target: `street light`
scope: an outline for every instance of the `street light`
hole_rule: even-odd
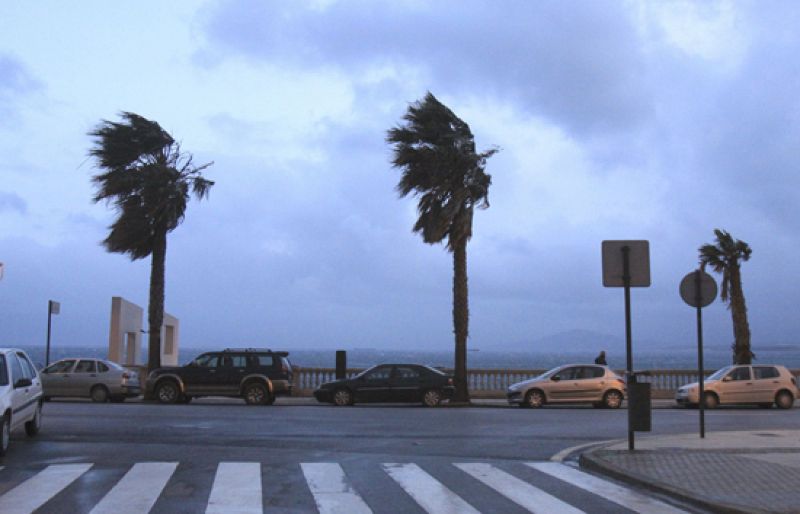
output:
[[[60,312],[60,303],[52,300],[48,300],[48,322],[47,333],[46,352],[45,367],[49,366],[50,345],[51,335],[51,319],[53,314],[58,315]]]

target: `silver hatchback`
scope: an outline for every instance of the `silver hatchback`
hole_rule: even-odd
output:
[[[568,403],[590,403],[597,407],[619,408],[623,401],[626,389],[624,380],[607,366],[592,364],[570,364],[554,368],[537,377],[511,385],[507,392],[508,402],[513,405],[538,408],[545,404]]]
[[[797,380],[786,367],[775,365],[730,365],[720,369],[704,380],[704,408],[714,408],[721,404],[754,404],[767,408],[774,404],[781,409],[790,409],[798,395]],[[676,403],[685,406],[696,406],[699,402],[699,383],[695,382],[680,387],[676,393]]]
[[[46,368],[40,373],[43,389],[43,395],[45,399],[57,397],[87,397],[96,402],[120,402],[127,398],[138,396],[142,393],[138,374],[121,366],[115,362],[102,359],[84,358],[71,358],[57,361]]]

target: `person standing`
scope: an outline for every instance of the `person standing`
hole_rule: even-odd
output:
[[[607,365],[605,351],[601,351],[597,358],[594,360],[595,364],[603,365]]]

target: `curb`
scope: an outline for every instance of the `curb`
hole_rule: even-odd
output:
[[[730,514],[768,514],[772,511],[756,510],[752,507],[746,507],[739,505],[710,501],[688,490],[662,483],[646,477],[634,476],[623,468],[605,461],[602,457],[594,455],[612,444],[599,448],[595,448],[580,454],[578,461],[580,467],[603,475],[665,495],[695,506],[715,512]]]

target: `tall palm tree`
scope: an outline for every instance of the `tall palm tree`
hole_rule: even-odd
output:
[[[195,167],[191,155],[181,152],[179,144],[156,122],[130,112],[122,112],[122,122],[102,121],[89,135],[96,138],[89,153],[103,172],[92,177],[96,187],[95,202],[103,200],[114,204],[119,216],[110,227],[110,233],[103,243],[107,251],[128,254],[132,261],[151,256],[151,268],[148,313],[148,366],[151,370],[160,366],[161,334],[164,312],[165,266],[167,235],[183,221],[187,204],[191,192],[199,199],[207,196],[214,182],[203,178],[200,172],[213,163]]]
[[[435,244],[447,239],[446,247],[453,255],[454,267],[453,290],[453,312],[455,343],[455,402],[469,402],[466,366],[466,344],[468,333],[467,243],[472,235],[473,207],[488,208],[488,191],[492,177],[484,172],[486,161],[497,149],[476,153],[474,139],[468,125],[428,92],[424,99],[410,105],[404,117],[405,124],[388,130],[387,142],[394,145],[393,167],[403,170],[397,188],[402,198],[412,193],[418,197],[418,218],[412,230],[421,234],[425,243]]]
[[[750,333],[744,296],[742,286],[740,267],[740,262],[749,261],[752,251],[748,244],[742,241],[734,239],[728,232],[715,228],[716,244],[705,244],[699,248],[701,266],[710,265],[715,272],[722,274],[722,286],[721,297],[722,301],[728,303],[728,307],[731,312],[735,340],[732,346],[734,364],[750,364],[755,356],[751,350],[750,339]]]

